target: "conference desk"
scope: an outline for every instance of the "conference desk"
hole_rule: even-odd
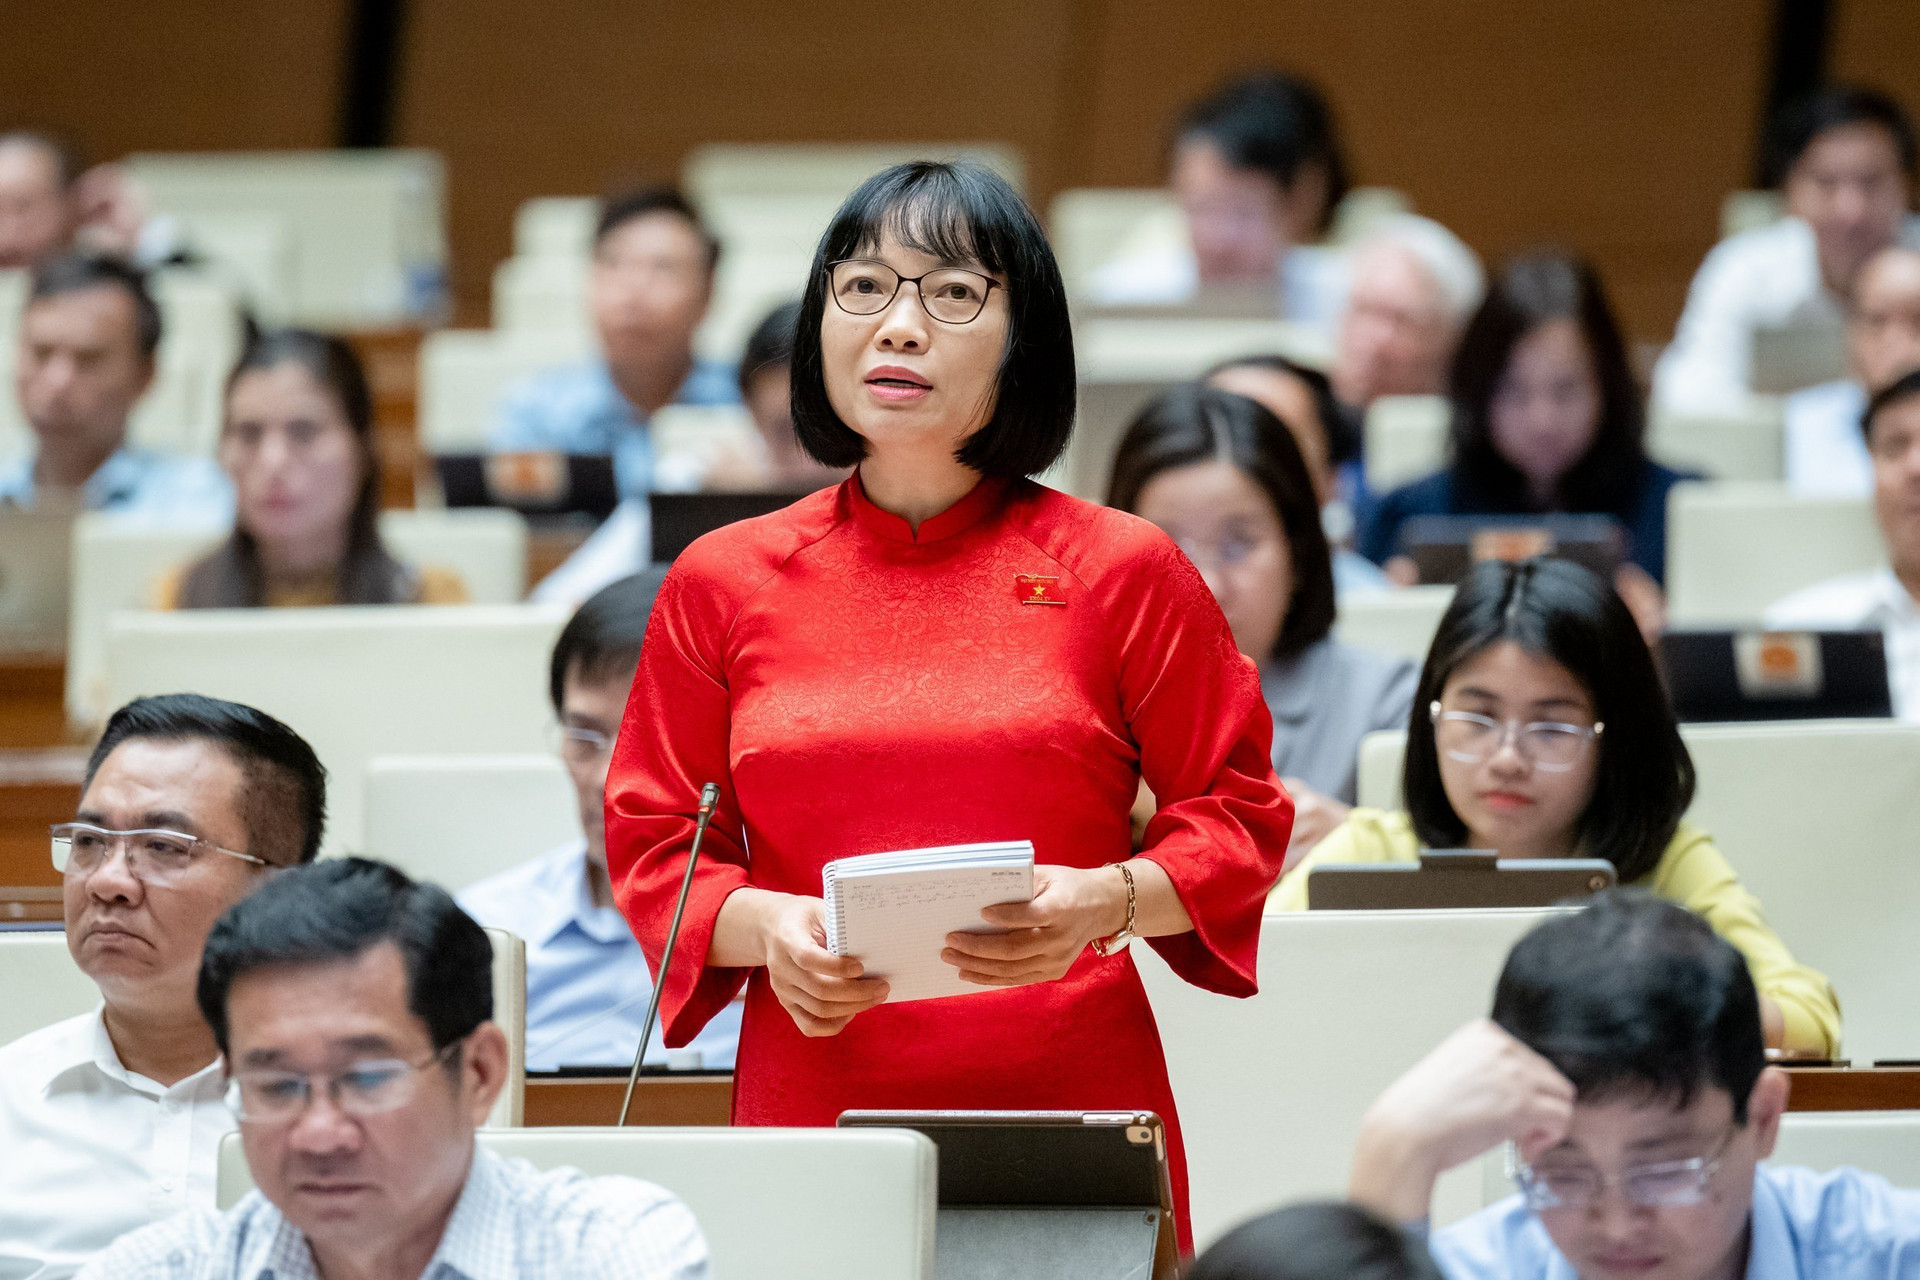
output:
[[[1920,1067],[1793,1067],[1789,1111],[1825,1111],[1920,1110]],[[734,1078],[729,1074],[644,1075],[637,1088],[630,1121],[637,1125],[727,1125]],[[618,1112],[627,1081],[623,1076],[537,1077],[527,1080],[524,1121],[528,1126],[611,1125]]]
[[[12,750],[56,747],[70,742],[65,713],[65,661],[59,657],[32,654],[0,653],[0,749]]]

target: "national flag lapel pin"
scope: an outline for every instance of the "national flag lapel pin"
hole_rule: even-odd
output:
[[[1017,599],[1024,605],[1065,605],[1066,601],[1059,586],[1059,576],[1049,576],[1022,574],[1015,576],[1015,591]]]

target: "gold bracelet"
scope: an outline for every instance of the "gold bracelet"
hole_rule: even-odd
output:
[[[1127,894],[1125,919],[1122,929],[1111,936],[1094,940],[1091,945],[1097,955],[1110,956],[1123,949],[1136,936],[1135,932],[1137,899],[1135,879],[1128,864],[1123,861],[1108,865],[1119,868],[1125,882]]]

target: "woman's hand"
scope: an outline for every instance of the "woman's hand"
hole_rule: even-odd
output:
[[[1288,778],[1282,781],[1295,806],[1292,831],[1290,836],[1287,863],[1289,869],[1345,820],[1351,811],[1351,806],[1315,791],[1300,779]]]
[[[772,991],[805,1036],[822,1037],[838,1034],[858,1014],[883,1003],[889,991],[884,979],[863,977],[863,967],[856,958],[833,955],[825,946],[824,903],[818,898],[782,895],[779,900],[768,905],[763,927],[765,963]]]
[[[1656,650],[1667,619],[1665,595],[1659,584],[1642,568],[1630,562],[1618,566],[1614,576],[1615,590],[1627,607],[1649,647]]]
[[[1054,865],[1038,865],[1034,868],[1035,894],[1032,901],[988,907],[981,914],[987,924],[1010,931],[997,934],[950,933],[940,959],[959,968],[962,979],[986,986],[1010,987],[1062,978],[1091,941],[1117,933],[1125,924],[1127,893],[1122,873],[1112,867],[1087,870]]]

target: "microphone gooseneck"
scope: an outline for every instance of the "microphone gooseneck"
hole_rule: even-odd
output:
[[[683,879],[664,948],[660,969],[654,980],[652,996],[647,1009],[617,1125],[624,1126],[628,1121],[631,1103],[641,1071],[645,1051],[656,1021],[689,894],[702,841],[713,816],[719,797],[719,785],[709,782],[702,787],[694,834]]]

